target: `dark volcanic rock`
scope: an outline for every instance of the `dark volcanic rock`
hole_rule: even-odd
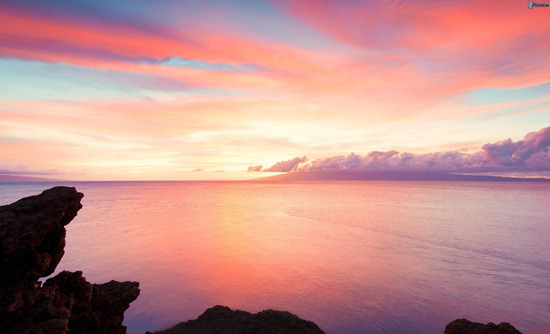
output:
[[[4,206],[0,206],[0,286],[26,281],[35,281],[42,277],[50,275],[55,269],[64,254],[65,238],[65,226],[75,217],[82,206],[79,201],[84,197],[73,188],[63,187],[56,187],[45,191],[42,194],[21,199],[14,203]]]
[[[521,334],[521,332],[514,328],[511,324],[504,322],[497,325],[493,323],[489,323],[485,325],[481,323],[472,322],[465,319],[457,319],[446,325],[444,333],[447,334]]]
[[[181,323],[169,329],[153,333],[154,334],[247,334],[251,333],[258,334],[317,334],[324,333],[316,324],[310,321],[303,320],[296,316],[288,312],[267,310],[254,314],[239,310],[233,311],[229,308],[220,305],[207,309],[203,314],[196,319]],[[145,334],[153,334],[149,332]]]
[[[82,271],[73,272],[63,271],[54,277],[49,279],[45,282],[44,287],[53,287],[64,296],[64,307],[71,310],[70,320],[68,324],[68,328],[71,333],[107,333],[111,334],[119,333],[124,334],[127,328],[121,325],[124,318],[124,312],[129,308],[129,304],[139,296],[140,291],[137,282],[122,282],[113,281],[103,284],[92,284],[87,282],[82,276]]]
[[[137,298],[140,290],[137,282],[119,282],[113,281],[103,284],[91,284],[84,279],[79,271],[73,273],[65,271],[46,281],[42,288],[37,280],[54,272],[64,253],[66,226],[77,215],[83,195],[73,188],[56,187],[45,191],[39,195],[25,198],[6,206],[0,206],[0,333],[27,334],[33,333],[42,334],[88,333],[115,334],[124,334],[126,329],[122,324],[124,311],[129,307],[129,303]]]

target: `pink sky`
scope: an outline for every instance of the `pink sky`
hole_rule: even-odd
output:
[[[247,171],[249,166],[262,166],[270,172],[275,164],[306,156],[310,166],[313,161],[346,161],[352,151],[365,164],[372,152],[399,152],[388,157],[415,156],[416,169],[425,165],[426,157],[455,157],[439,164],[465,162],[481,155],[494,168],[487,172],[550,176],[548,128],[550,124],[550,8],[527,9],[527,1],[335,1],[319,0],[277,1],[93,1],[5,1],[0,4],[0,174],[37,176],[76,180],[143,180],[242,179],[260,176]],[[529,142],[528,132],[541,136],[536,150],[519,165],[511,163]],[[490,148],[513,147],[492,158]],[[469,172],[463,169],[448,167],[448,171]]]

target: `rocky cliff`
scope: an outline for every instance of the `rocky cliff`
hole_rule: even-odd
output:
[[[0,333],[27,334],[57,334],[72,333],[125,334],[127,329],[122,325],[124,312],[140,293],[137,282],[119,282],[113,281],[103,284],[92,284],[86,281],[81,272],[62,272],[46,281],[42,287],[38,279],[52,274],[64,254],[65,238],[66,233],[65,226],[70,223],[82,206],[80,202],[83,196],[73,188],[63,187],[54,187],[39,195],[24,198],[12,204],[0,207]]]

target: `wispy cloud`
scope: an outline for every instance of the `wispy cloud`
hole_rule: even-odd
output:
[[[156,25],[151,22],[141,25],[127,25],[103,19],[91,20],[86,18],[85,13],[75,13],[64,18],[49,16],[11,6],[3,5],[0,18],[4,24],[0,30],[3,34],[0,55],[26,59],[59,62],[66,62],[93,67],[112,62],[114,71],[117,64],[130,63],[147,65],[156,64],[168,66],[173,69],[177,67],[190,68],[198,66],[183,66],[181,61],[174,64],[168,60],[180,58],[188,61],[187,65],[200,64],[202,69],[225,69],[236,70],[238,65],[254,64],[268,68],[286,70],[300,70],[315,69],[312,60],[320,61],[323,57],[313,52],[279,44],[262,42],[249,36],[240,36],[234,32],[227,31],[223,34],[199,27],[195,28],[192,34],[172,27]]]
[[[420,154],[495,142],[503,137],[519,138],[529,130],[550,122],[550,111],[547,99],[550,76],[549,50],[550,24],[544,11],[529,11],[524,4],[512,2],[440,1],[420,0],[406,1],[261,0],[248,7],[237,1],[183,2],[101,2],[11,1],[0,2],[0,147],[2,163],[79,173],[83,170],[90,175],[125,177],[133,172],[161,179],[165,173],[195,169],[242,171],[248,166],[255,170],[286,171],[322,163],[283,161],[289,157],[337,156],[341,152],[383,152],[334,158],[332,162],[344,166],[354,163],[397,169],[394,159],[405,159],[409,169],[431,159],[442,168],[472,160],[460,154]],[[497,163],[482,154],[480,159],[495,170]],[[209,177],[210,173],[181,173],[187,177]],[[168,156],[157,152],[180,152]]]
[[[518,84],[531,85],[547,82],[550,66],[545,60],[550,47],[547,43],[539,43],[550,38],[550,23],[546,13],[525,10],[525,4],[516,1],[482,2],[473,0],[463,1],[431,1],[427,0],[401,1],[274,0],[275,4],[299,20],[332,37],[339,42],[364,50],[372,62],[381,56],[386,58],[384,64],[416,69],[424,78],[444,76],[445,80],[439,82],[444,89],[462,90],[473,85],[479,88],[485,85],[503,84],[513,86]]]

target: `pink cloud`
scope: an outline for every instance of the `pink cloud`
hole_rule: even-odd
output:
[[[192,35],[166,26],[148,30],[107,22],[94,24],[73,15],[69,18],[61,19],[22,11],[0,4],[0,19],[3,23],[0,30],[2,45],[0,55],[17,57],[31,60],[75,62],[79,65],[91,60],[106,62],[112,61],[119,64],[122,60],[131,61],[143,59],[165,59],[171,57],[177,57],[214,63],[225,63],[235,65],[254,64],[274,69],[301,71],[319,71],[326,57],[306,50],[273,42],[267,42],[248,36],[228,31],[220,32],[195,27]]]
[[[262,170],[263,166],[264,165],[259,165],[255,166],[249,166],[247,170],[249,172],[258,172]]]
[[[355,99],[386,100],[388,96],[410,105],[424,100],[424,106],[443,96],[449,96],[480,88],[534,85],[547,80],[550,70],[546,60],[550,45],[538,41],[548,39],[550,25],[539,12],[519,13],[511,4],[502,4],[494,10],[476,2],[451,3],[399,2],[371,2],[367,3],[299,0],[286,3],[279,1],[278,5],[299,20],[308,23],[342,43],[359,48],[345,51],[330,49],[312,50],[256,37],[250,33],[193,26],[193,34],[167,26],[155,26],[149,21],[141,27],[107,21],[100,25],[76,15],[61,19],[0,5],[0,56],[47,62],[62,62],[95,69],[150,75],[158,79],[159,88],[175,84],[183,87],[233,89],[243,89],[275,95],[294,93],[327,97],[346,95]],[[170,57],[233,65],[254,64],[259,66],[251,70],[224,71],[166,66],[159,62]],[[394,110],[403,110],[399,105]]]
[[[298,168],[299,164],[303,163],[307,161],[307,156],[302,156],[304,157],[296,157],[292,159],[286,161],[282,161],[278,162],[270,167],[262,170],[265,172],[285,172],[296,171]]]
[[[423,77],[417,82],[422,85],[426,77],[446,78],[439,83],[427,82],[431,88],[442,89],[456,93],[471,89],[518,84],[525,86],[547,82],[550,66],[547,60],[550,44],[541,42],[550,39],[550,21],[546,12],[528,10],[524,2],[512,1],[430,1],[426,0],[398,1],[273,0],[277,7],[339,42],[364,50],[370,57],[365,61],[370,62],[383,58],[388,58],[381,63],[386,67],[392,64],[402,64],[398,67],[411,66]]]
[[[550,141],[550,126],[535,132],[528,133],[523,140],[515,142],[509,139],[492,144],[485,144],[482,148],[486,159],[495,165],[514,168],[519,167],[528,170],[545,170],[550,169],[550,157],[549,153]]]
[[[396,1],[300,0],[274,0],[275,5],[298,19],[311,25],[342,42],[360,47],[377,48],[404,47],[421,50],[446,49],[453,53],[459,51],[454,46],[492,48],[496,42],[505,41],[533,33],[539,35],[546,34],[543,29],[550,26],[546,13],[525,10],[527,5],[516,1],[482,2],[473,0],[459,1],[432,1],[428,0]]]
[[[336,82],[330,74],[335,67],[343,66],[347,61],[328,54],[268,40],[229,30],[218,31],[195,26],[192,34],[166,26],[145,29],[106,21],[98,25],[75,14],[64,19],[18,10],[5,5],[0,6],[0,57],[16,58],[22,60],[69,64],[94,69],[148,75],[155,78],[158,87],[176,86],[180,87],[276,91],[279,96],[284,91],[316,92],[341,90],[337,87],[355,86],[355,84]],[[162,61],[172,57],[212,64],[237,65],[231,71],[212,68],[185,68],[168,65]],[[238,65],[258,65],[245,69],[239,68]],[[134,83],[139,86],[143,82]]]
[[[464,173],[479,172],[533,172],[550,170],[550,126],[535,132],[528,133],[523,139],[516,142],[509,139],[492,144],[486,144],[482,146],[481,150],[471,154],[458,151],[437,152],[425,154],[400,153],[396,151],[381,152],[373,151],[363,156],[352,153],[347,156],[337,156],[314,160],[299,168],[300,171],[386,171],[390,170],[401,171],[430,171]]]

